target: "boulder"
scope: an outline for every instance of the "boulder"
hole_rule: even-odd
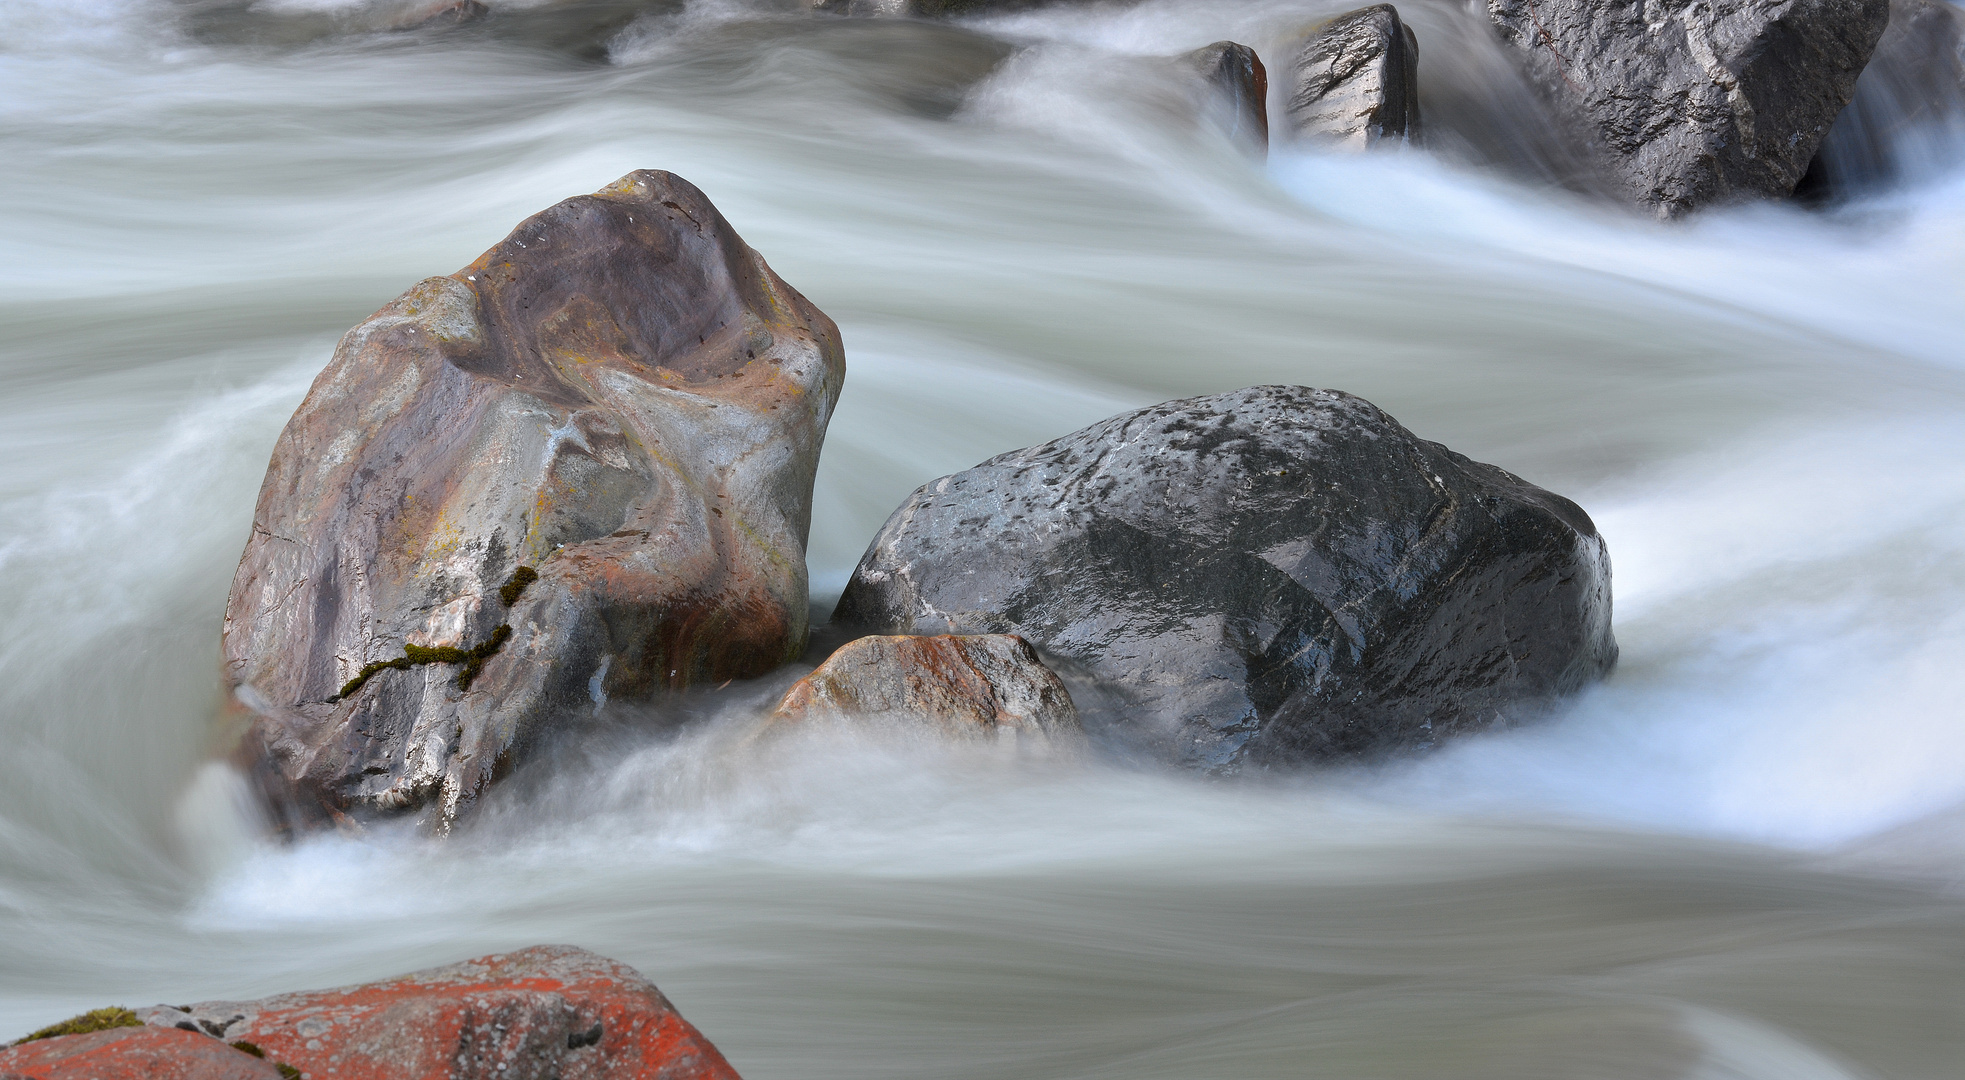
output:
[[[809,618],[804,548],[820,444],[845,371],[834,323],[777,277],[696,188],[669,173],[644,171],[535,215],[463,272],[425,280],[348,333],[277,441],[228,603],[223,640],[224,676],[250,727],[241,751],[273,808],[289,826],[425,812],[440,829],[560,717],[607,700],[762,674],[802,652]]]
[[[214,1047],[243,1042],[312,1080],[599,1080],[610,1077],[659,1077],[665,1080],[736,1080],[737,1074],[714,1046],[680,1015],[658,989],[630,967],[571,946],[538,946],[356,986],[281,995],[255,1001],[218,1001],[138,1010],[152,1029],[189,1034]]]
[[[890,517],[858,565],[840,601],[834,621],[879,633],[1015,633],[1089,677],[1116,705],[1087,728],[1128,740],[1185,765],[1216,771],[1299,762],[1366,758],[1428,747],[1444,737],[1526,714],[1606,673],[1615,662],[1608,553],[1587,515],[1571,501],[1414,435],[1367,401],[1337,391],[1268,386],[1137,409],[1038,447],[1011,452],[923,486]]]
[[[1023,638],[1005,634],[982,635],[870,636],[850,641],[789,690],[771,716],[768,730],[787,731],[798,726],[819,723],[873,724],[932,733],[956,741],[1047,745],[1082,733],[1069,691]]]
[[[233,1047],[206,1034],[146,1026],[138,1026],[34,1040],[0,1050],[0,1080],[245,1080],[283,1080],[284,1075],[274,1062]]]
[[[1488,0],[1488,13],[1533,80],[1574,126],[1613,184],[1635,206],[1667,219],[1707,205],[1791,194],[1840,111],[1846,106],[1888,20],[1888,0],[1551,0]]]
[[[1298,49],[1287,113],[1292,134],[1305,141],[1348,149],[1365,149],[1386,141],[1417,141],[1420,133],[1416,37],[1391,4],[1381,4],[1344,13],[1318,26]]]
[[[1188,71],[1198,75],[1207,98],[1206,107],[1232,141],[1244,144],[1259,155],[1266,152],[1269,139],[1267,112],[1267,75],[1262,63],[1253,48],[1231,41],[1220,41],[1183,55],[1178,59]]]
[[[1965,134],[1965,12],[1941,0],[1891,0],[1889,23],[1856,86],[1852,100],[1833,123],[1797,193],[1820,197],[1843,197],[1885,186],[1920,168],[1944,167],[1958,161]]]

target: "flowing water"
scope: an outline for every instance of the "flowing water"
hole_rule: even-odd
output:
[[[629,961],[651,975],[751,1080],[843,1078],[1958,1078],[1965,1062],[1965,172],[1928,128],[1892,144],[1899,183],[1819,211],[1765,204],[1661,226],[1592,200],[1468,8],[1416,3],[1430,147],[1347,158],[1287,149],[1257,163],[1202,121],[1158,57],[1227,37],[1255,44],[1281,82],[1285,42],[1328,7],[1311,0],[1173,0],[1044,11],[958,26],[846,20],[705,0],[582,37],[578,19],[507,33],[335,33],[374,13],[292,0],[244,11],[149,0],[0,1],[0,1030],[13,1033],[96,1005],[246,996],[364,979],[536,942],[573,942]],[[419,278],[459,268],[531,212],[645,166],[673,170],[705,189],[752,246],[842,325],[850,376],[824,453],[810,550],[816,601],[830,600],[886,512],[923,481],[1137,405],[1273,381],[1337,387],[1368,397],[1419,432],[1577,498],[1605,531],[1615,563],[1620,669],[1553,719],[1382,768],[1229,783],[1104,761],[1019,763],[887,746],[843,746],[761,766],[722,754],[714,721],[675,730],[659,709],[623,712],[514,783],[448,842],[387,833],[278,846],[261,838],[214,733],[218,620],[272,440],[342,331]]]

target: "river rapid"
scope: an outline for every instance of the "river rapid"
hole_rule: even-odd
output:
[[[1346,158],[1279,147],[1264,165],[1194,118],[1152,58],[1230,37],[1255,45],[1280,81],[1288,36],[1332,7],[1307,0],[1174,0],[1045,11],[956,26],[820,18],[731,0],[697,0],[604,38],[604,61],[489,34],[266,35],[264,26],[328,26],[350,12],[296,2],[242,14],[149,0],[5,0],[0,5],[0,897],[0,1035],[99,1006],[248,996],[355,981],[539,942],[573,942],[639,966],[754,1080],[890,1077],[1550,1080],[1955,1078],[1965,1067],[1965,174],[1940,137],[1905,146],[1902,181],[1824,210],[1757,205],[1661,226],[1580,195],[1467,8],[1402,3],[1420,37],[1430,148]],[[822,612],[885,515],[918,483],[1135,406],[1273,381],[1341,388],[1371,399],[1418,432],[1577,499],[1609,539],[1622,666],[1551,719],[1385,767],[1223,783],[1115,761],[1020,762],[886,745],[844,746],[738,769],[709,718],[676,728],[673,709],[623,709],[514,781],[448,841],[385,833],[270,843],[216,752],[218,622],[273,439],[344,330],[420,278],[460,268],[529,214],[637,168],[667,168],[698,184],[775,269],[841,324],[850,369],[818,480],[809,563]]]

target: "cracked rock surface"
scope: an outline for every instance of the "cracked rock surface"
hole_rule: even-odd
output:
[[[1115,705],[1086,726],[1192,767],[1228,772],[1253,765],[1366,758],[1427,747],[1444,737],[1526,713],[1607,673],[1615,661],[1608,552],[1586,513],[1568,500],[1414,435],[1369,402],[1337,391],[1269,385],[1144,408],[926,484],[891,516],[860,562],[833,617],[844,624],[883,634],[1013,633],[1090,678]]]
[[[421,282],[346,335],[277,442],[227,606],[222,658],[233,701],[250,725],[241,751],[272,808],[290,828],[419,812],[443,828],[556,718],[606,701],[761,674],[801,653],[809,625],[805,553],[814,470],[845,367],[834,323],[777,277],[694,186],[665,172],[636,172],[595,194],[567,200],[532,218],[463,272]],[[344,698],[338,694],[367,666],[401,657],[411,648],[491,651],[461,689],[457,663],[379,669]],[[507,601],[499,590],[524,566],[538,575]]]
[[[1298,49],[1287,113],[1295,137],[1324,146],[1361,150],[1386,142],[1417,141],[1420,135],[1417,38],[1391,4],[1380,4],[1344,13],[1317,27]]]
[[[1519,54],[1529,76],[1570,120],[1613,184],[1636,206],[1668,219],[1707,205],[1792,194],[1840,111],[1851,101],[1858,80],[1888,22],[1889,0],[1488,0],[1489,17]]]

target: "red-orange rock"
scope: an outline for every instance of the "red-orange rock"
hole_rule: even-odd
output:
[[[269,1059],[296,1066],[308,1080],[694,1080],[738,1080],[737,1074],[709,1041],[681,1017],[656,987],[627,966],[571,946],[539,946],[352,987],[281,995],[252,1002],[206,1002],[181,1010],[167,1005],[139,1011],[147,1023],[168,1029],[184,1024],[215,1032],[225,1041],[247,1040],[263,1049]]]
[[[226,681],[251,727],[241,752],[272,809],[290,825],[427,813],[441,830],[559,718],[607,700],[762,674],[802,653],[810,620],[805,557],[814,470],[845,367],[836,325],[777,276],[695,187],[666,172],[636,172],[593,195],[569,199],[528,220],[467,269],[422,282],[348,333],[277,441],[227,607],[223,647]]]
[[[238,1050],[206,1034],[153,1027],[129,1027],[43,1039],[0,1050],[0,1080],[283,1080],[275,1064]]]
[[[1056,740],[1074,740],[1083,733],[1069,692],[1057,675],[1044,665],[1029,644],[1016,635],[866,636],[845,644],[785,694],[765,731],[788,731],[793,725],[821,722],[870,724],[934,734],[957,741],[1030,743],[1041,748]]]

